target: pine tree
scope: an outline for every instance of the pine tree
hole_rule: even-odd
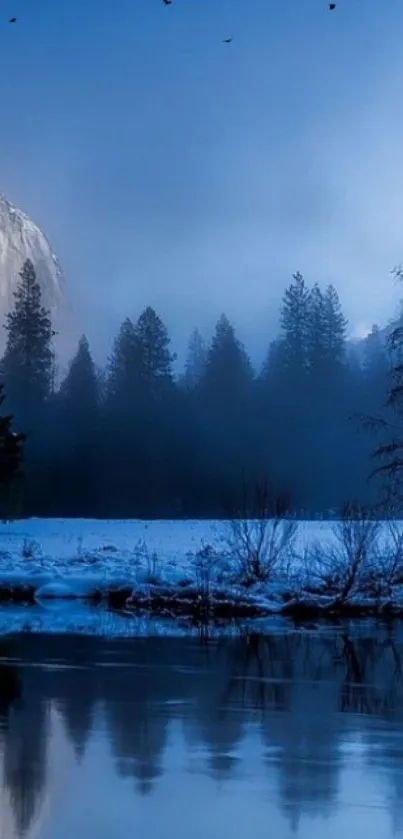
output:
[[[33,264],[30,260],[26,260],[20,274],[20,282],[14,294],[14,310],[6,316],[5,328],[7,332],[6,348],[1,367],[2,377],[6,387],[7,396],[16,411],[29,415],[44,403],[51,390],[54,357],[51,345],[53,334],[49,313],[41,304],[41,292]]]
[[[21,476],[21,471],[23,456],[23,445],[26,439],[26,435],[22,433],[17,433],[12,431],[13,416],[9,415],[3,416],[0,416],[0,506],[2,519],[9,518],[16,513],[18,499],[15,493],[15,489],[16,483]],[[4,386],[0,384],[0,406],[4,401]]]
[[[145,397],[158,397],[173,385],[173,376],[172,365],[176,358],[170,351],[170,339],[165,325],[152,307],[147,307],[140,315],[135,328],[135,332],[140,352],[143,393]]]
[[[312,449],[310,445],[312,422],[312,409],[308,406],[307,389],[309,382],[310,345],[310,292],[301,273],[297,272],[293,277],[291,283],[284,293],[280,313],[281,334],[271,358],[271,379],[276,382],[276,389],[273,393],[273,403],[270,407],[270,423],[268,423],[268,458],[270,457],[279,484],[287,487],[298,504],[306,492],[306,476],[312,461]]]
[[[253,370],[248,356],[243,346],[236,337],[234,329],[224,313],[217,322],[216,329],[209,349],[202,383],[203,391],[215,406],[232,406],[248,395],[248,391],[253,381]]]
[[[71,362],[68,373],[60,388],[60,395],[64,410],[68,416],[68,421],[75,424],[77,430],[81,427],[90,427],[96,418],[98,409],[98,378],[96,369],[92,358],[88,341],[84,334],[80,339],[76,355]]]
[[[285,292],[282,303],[280,320],[284,344],[284,359],[286,366],[298,376],[307,369],[307,339],[309,324],[309,291],[306,286],[303,276],[298,271],[293,277],[293,281]]]
[[[127,409],[139,395],[135,393],[139,386],[141,374],[141,352],[135,328],[130,318],[126,318],[114,342],[112,353],[108,361],[107,374],[105,389],[107,404],[120,411],[123,405]]]
[[[237,338],[233,326],[223,314],[218,321],[208,352],[206,365],[199,389],[199,414],[200,442],[198,450],[200,474],[204,476],[205,484],[209,490],[211,506],[215,503],[218,514],[238,506],[244,476],[249,480],[254,470],[256,438],[254,424],[251,420],[253,415],[254,379],[252,366],[245,349]]]
[[[106,454],[109,459],[105,467],[114,488],[114,498],[127,515],[140,515],[152,513],[161,502],[167,483],[167,465],[170,454],[169,428],[174,411],[175,389],[172,368],[174,358],[169,349],[170,341],[166,328],[152,307],[147,307],[142,313],[135,325],[127,318],[123,324],[115,343],[108,367],[106,410]]]
[[[309,314],[309,318],[307,334],[307,340],[308,366],[312,374],[324,369],[326,358],[326,337],[327,317],[326,302],[323,294],[318,284],[315,284],[310,292],[308,300]]]
[[[270,394],[273,389],[279,390],[283,383],[283,375],[286,368],[285,359],[285,351],[284,340],[278,339],[270,342],[268,350],[260,372],[259,380],[261,388],[270,399]]]
[[[138,462],[143,476],[142,497],[143,510],[145,514],[153,509],[161,511],[170,510],[177,494],[176,470],[178,466],[178,454],[181,431],[178,419],[177,388],[174,380],[173,365],[176,357],[170,350],[170,338],[166,327],[153,308],[149,306],[141,314],[135,326],[136,336],[140,350],[140,366],[141,376],[139,396],[138,426],[138,435],[141,445],[138,455]]]
[[[377,479],[377,486],[379,493],[379,504],[388,515],[401,515],[403,507],[403,304],[401,310],[399,317],[389,331],[386,342],[386,347],[388,358],[388,374],[386,380],[386,397],[379,416],[367,416],[363,418],[365,426],[378,434],[379,442],[371,455],[375,465],[369,477]],[[403,268],[397,268],[394,272],[397,280],[403,283]]]
[[[57,401],[59,420],[62,431],[59,443],[63,465],[64,480],[63,485],[64,502],[70,514],[83,516],[89,513],[96,503],[97,462],[96,449],[100,444],[99,425],[99,399],[97,374],[86,336],[81,336],[77,352],[70,364],[69,370],[61,386]]]
[[[102,499],[106,516],[111,514],[133,516],[139,512],[136,506],[139,480],[138,452],[141,447],[142,430],[139,421],[139,408],[141,373],[141,354],[138,339],[134,325],[129,317],[122,324],[113,344],[112,352],[108,360],[104,390],[102,421],[103,440],[99,453],[99,461],[101,473]]]
[[[335,288],[330,284],[326,290],[324,297],[324,343],[326,360],[329,365],[341,365],[345,359],[345,349],[347,320],[344,316],[338,294]]]
[[[315,465],[315,472],[310,472],[308,462],[304,468],[307,480],[306,486],[315,509],[322,503],[331,506],[333,498],[337,498],[337,503],[341,503],[343,499],[337,497],[341,486],[345,483],[346,461],[345,455],[349,448],[350,435],[348,418],[351,410],[349,382],[346,360],[345,338],[346,324],[337,292],[330,284],[324,293],[315,285],[310,296],[310,330],[309,335],[310,355],[309,380],[305,398],[304,438],[301,442],[303,448],[310,452],[312,461]],[[328,475],[332,475],[332,480],[330,484]]]
[[[363,342],[364,356],[364,370],[367,377],[371,379],[381,377],[384,381],[388,368],[388,360],[385,346],[381,336],[381,332],[378,325],[374,324],[370,332]]]
[[[199,385],[204,373],[205,368],[207,361],[207,350],[206,345],[198,329],[194,329],[189,341],[187,358],[185,364],[185,370],[183,378],[183,385],[189,390],[193,390]]]

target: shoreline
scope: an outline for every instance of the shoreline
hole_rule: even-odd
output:
[[[82,606],[101,607],[116,613],[134,617],[147,616],[152,619],[184,619],[204,621],[222,621],[230,623],[240,619],[258,619],[276,617],[298,620],[388,618],[403,619],[403,599],[393,597],[380,599],[358,595],[342,602],[339,597],[327,594],[302,591],[298,594],[285,589],[280,593],[267,587],[267,593],[249,591],[234,585],[227,587],[213,586],[208,594],[202,594],[196,586],[189,585],[181,587],[165,583],[141,585],[108,583],[101,586],[96,582],[87,580],[81,591],[74,591],[68,580],[49,582],[44,586],[40,579],[37,583],[4,579],[0,579],[0,608],[8,605],[24,607],[28,610],[34,606],[60,606],[77,603]]]

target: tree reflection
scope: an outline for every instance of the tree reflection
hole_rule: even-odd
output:
[[[0,665],[0,729],[8,726],[9,713],[11,709],[21,696],[21,685],[17,668],[12,665]]]
[[[111,733],[113,752],[117,759],[117,767],[120,774],[124,777],[133,777],[137,782],[137,789],[142,794],[149,794],[162,771],[161,765],[166,743],[166,719],[163,715],[156,713],[151,702],[145,700],[138,702],[132,697],[123,702],[113,701],[107,704],[107,710]]]
[[[94,683],[94,673],[92,669],[72,670],[67,695],[61,695],[60,704],[63,715],[67,734],[73,746],[77,760],[82,761],[93,728],[94,716],[97,700],[97,687]]]
[[[4,783],[9,792],[14,815],[17,832],[22,836],[28,831],[45,789],[46,781],[47,703],[33,690],[23,690],[23,698],[20,704],[13,706],[9,716],[9,723],[4,743],[4,750],[3,759]]]
[[[367,747],[366,759],[374,772],[387,773],[391,789],[390,806],[397,826],[403,807],[403,746],[397,732],[403,717],[403,693],[402,642],[391,633],[356,637],[346,629],[326,633],[296,632],[264,636],[253,633],[234,639],[197,648],[191,639],[164,640],[149,645],[134,641],[124,647],[82,642],[81,658],[74,652],[75,667],[55,670],[20,668],[5,662],[0,666],[0,727],[2,734],[4,784],[10,794],[17,829],[22,836],[27,832],[45,789],[47,778],[47,745],[50,735],[48,716],[52,705],[62,713],[65,731],[77,760],[85,760],[86,746],[93,730],[96,708],[108,739],[116,771],[121,777],[133,778],[137,794],[151,794],[163,771],[170,723],[181,720],[188,753],[198,743],[207,772],[216,780],[229,781],[244,759],[244,744],[252,727],[259,732],[268,785],[276,794],[293,830],[305,814],[330,815],[337,800],[341,773],[346,761],[342,747],[350,735],[359,732]],[[110,658],[120,666],[108,666]],[[384,729],[387,721],[394,726]]]

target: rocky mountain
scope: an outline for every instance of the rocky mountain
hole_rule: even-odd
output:
[[[35,268],[38,280],[41,286],[44,306],[50,310],[55,326],[63,314],[65,294],[65,285],[63,273],[59,263],[46,237],[39,227],[26,215],[7,200],[5,196],[0,193],[0,324],[4,323],[4,316],[13,306],[13,292],[19,281],[19,273],[25,260],[30,257]],[[4,345],[3,335],[0,333],[0,347]]]

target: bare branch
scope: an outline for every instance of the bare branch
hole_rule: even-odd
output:
[[[294,543],[298,525],[295,521],[285,518],[286,504],[284,497],[270,499],[269,486],[266,480],[261,485],[255,486],[253,492],[254,503],[250,505],[247,501],[246,487],[242,487],[243,509],[242,514],[234,515],[228,523],[224,539],[227,546],[227,552],[237,562],[240,578],[246,585],[259,581],[267,581],[281,566],[293,551]],[[252,517],[248,511],[253,511]]]

